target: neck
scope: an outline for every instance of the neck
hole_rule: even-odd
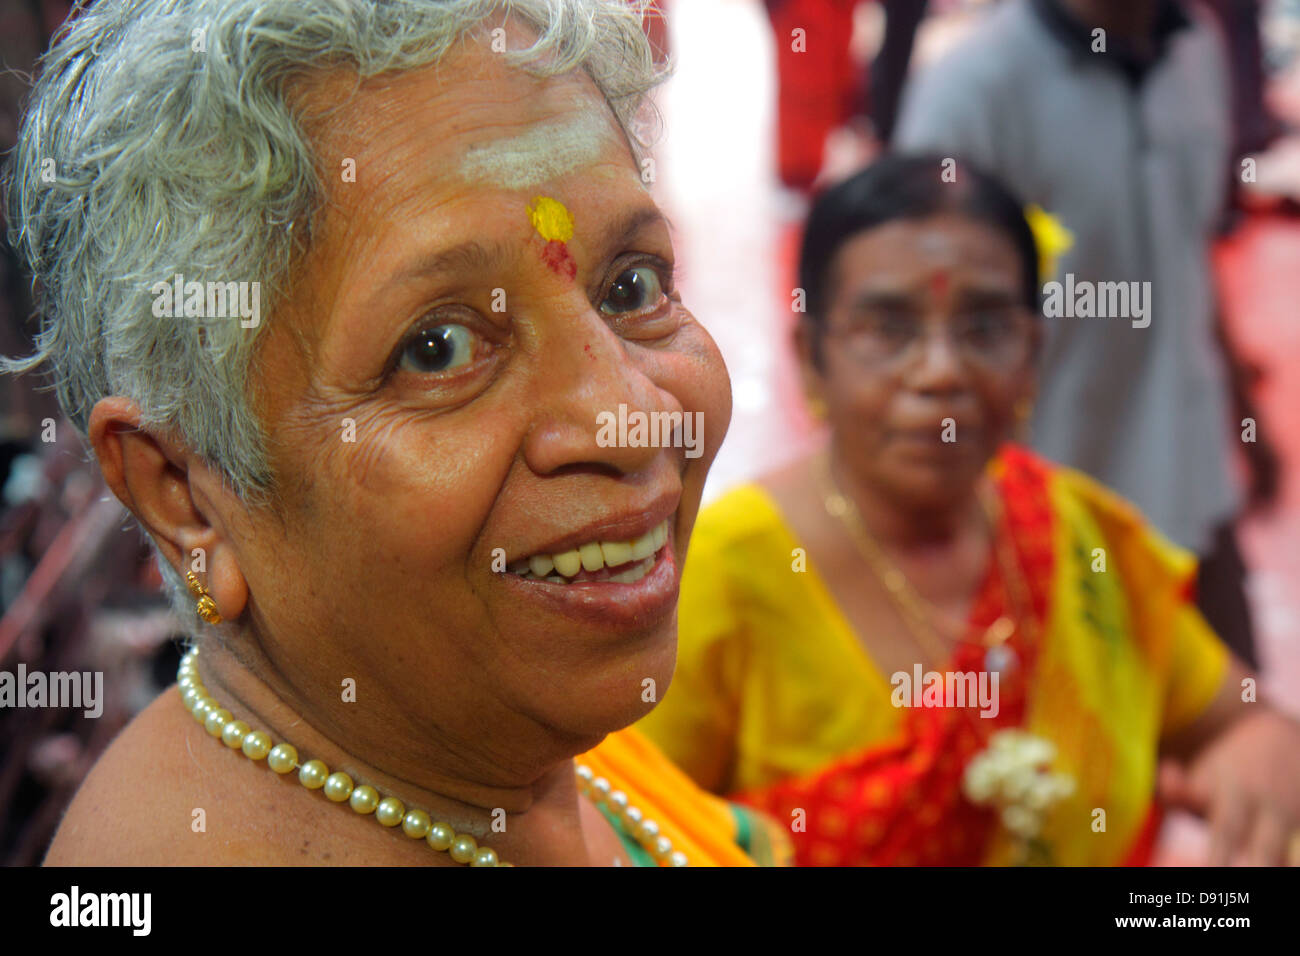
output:
[[[883,546],[892,551],[923,555],[947,550],[971,533],[985,536],[986,524],[978,495],[978,483],[956,495],[942,506],[909,507],[880,492],[871,482],[859,478],[843,464],[843,460],[832,445],[829,455],[832,477],[842,493],[850,497],[856,506],[862,521],[872,536]]]
[[[579,800],[572,759],[558,759],[526,783],[510,786],[481,783],[469,774],[447,770],[462,764],[448,748],[419,774],[402,769],[392,754],[402,746],[360,746],[339,734],[329,734],[321,729],[334,723],[325,715],[314,712],[309,702],[273,668],[264,655],[247,650],[252,641],[244,641],[238,656],[227,646],[212,641],[198,657],[198,669],[210,695],[254,729],[266,730],[276,742],[291,743],[298,751],[300,761],[322,759],[331,771],[347,772],[356,785],[369,784],[383,796],[396,796],[410,809],[423,809],[435,821],[447,823],[459,833],[468,833],[510,862],[543,862],[565,865],[587,865],[590,857],[581,835]],[[493,831],[494,812],[505,809],[507,823],[504,832]]]
[[[1109,34],[1121,37],[1134,44],[1143,44],[1149,41],[1159,0],[1124,0],[1120,2],[1113,0],[1061,0],[1062,5],[1080,21],[1090,28],[1102,28]]]

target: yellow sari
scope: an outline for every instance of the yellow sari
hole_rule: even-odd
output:
[[[1017,844],[991,811],[971,805],[960,793],[964,768],[997,728],[1020,727],[1055,744],[1054,770],[1072,776],[1076,791],[1047,812],[1040,835],[1053,864],[1108,865],[1146,862],[1156,819],[1152,800],[1159,739],[1193,721],[1212,700],[1224,677],[1229,656],[1192,603],[1195,560],[1163,539],[1131,506],[1078,472],[1050,464],[1010,444],[989,465],[1004,508],[1004,527],[1032,591],[1037,630],[1018,628],[1011,642],[1023,663],[1019,680],[1003,687],[999,718],[986,721],[961,708],[922,709],[893,707],[890,679],[877,669],[811,562],[798,571],[798,543],[771,498],[755,484],[739,487],[702,512],[692,536],[679,603],[679,654],[674,681],[664,700],[638,727],[703,787],[761,807],[792,829],[799,864],[1005,864],[1017,859]],[[996,561],[972,610],[972,635],[979,634],[1009,606]],[[961,644],[949,669],[979,668],[984,649]]]

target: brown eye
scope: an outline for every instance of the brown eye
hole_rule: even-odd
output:
[[[1016,330],[1013,316],[1009,310],[987,309],[966,316],[960,330],[963,336],[974,344],[983,346],[1000,344],[1013,337]]]
[[[606,299],[598,306],[603,314],[614,315],[643,310],[657,303],[663,294],[661,281],[657,271],[652,266],[640,265],[626,270],[619,275],[610,289]]]
[[[889,311],[885,310],[870,316],[868,325],[874,335],[882,339],[892,342],[902,342],[909,341],[916,336],[917,324],[907,313],[899,311]]]
[[[412,372],[416,374],[430,374],[444,372],[467,364],[474,359],[474,333],[464,326],[457,324],[445,324],[422,330],[404,346],[398,364],[399,370]]]

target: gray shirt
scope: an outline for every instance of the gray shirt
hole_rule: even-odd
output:
[[[1150,282],[1149,325],[1123,318],[1048,317],[1039,391],[1032,424],[1032,444],[1045,457],[1086,471],[1134,503],[1172,540],[1204,555],[1210,548],[1213,527],[1236,514],[1240,498],[1229,471],[1230,442],[1234,435],[1224,359],[1214,343],[1214,300],[1208,244],[1223,196],[1229,135],[1226,75],[1217,36],[1202,22],[1171,32],[1164,53],[1136,83],[1104,58],[1065,41],[1029,0],[1005,0],[964,43],[912,82],[904,99],[895,145],[902,151],[932,151],[971,159],[1002,179],[1025,200],[1054,214],[1074,234],[1074,247],[1059,260],[1055,280],[1081,282]]]

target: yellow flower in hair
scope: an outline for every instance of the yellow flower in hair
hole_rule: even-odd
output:
[[[1074,245],[1074,236],[1058,219],[1035,204],[1030,204],[1024,208],[1025,217],[1033,234],[1039,258],[1040,282],[1046,282],[1054,278],[1058,258]]]

